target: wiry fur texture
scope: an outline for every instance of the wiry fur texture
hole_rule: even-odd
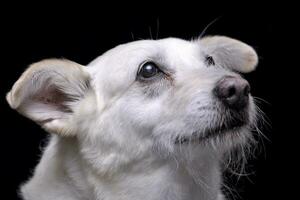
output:
[[[21,195],[26,200],[130,200],[134,199],[155,200],[163,199],[168,200],[219,200],[224,198],[221,191],[222,182],[221,178],[222,170],[221,164],[239,147],[241,151],[247,148],[253,139],[251,131],[255,126],[257,117],[256,110],[252,97],[246,110],[234,112],[226,108],[213,94],[213,90],[218,80],[226,76],[241,77],[237,72],[251,72],[257,64],[257,55],[251,47],[239,41],[221,36],[215,36],[192,41],[171,38],[159,40],[143,40],[121,45],[105,53],[85,67],[67,60],[45,60],[34,64],[27,69],[8,94],[7,99],[11,107],[40,124],[49,132],[53,134],[33,175],[21,188]],[[137,78],[138,67],[148,61],[153,61],[164,72],[149,81],[142,81]],[[241,118],[245,121],[244,126],[225,129],[230,121]],[[210,58],[209,63],[204,59]]]

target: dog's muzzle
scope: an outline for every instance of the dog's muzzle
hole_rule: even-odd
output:
[[[225,109],[229,111],[231,116],[230,117],[231,119],[229,123],[227,123],[228,128],[241,126],[246,123],[248,122],[248,110],[250,95],[250,86],[248,82],[244,79],[240,77],[231,76],[227,76],[218,81],[213,91],[214,94],[217,99],[224,105]]]
[[[214,124],[208,128],[204,132],[200,131],[193,132],[191,136],[181,136],[176,139],[175,143],[188,143],[192,141],[206,141],[209,139],[216,137],[221,137],[228,133],[237,133],[245,127],[249,125],[250,121],[249,107],[250,101],[250,86],[248,82],[244,79],[240,77],[230,76],[225,76],[217,82],[215,88],[213,89],[213,93],[216,99],[219,103],[220,107],[218,116],[219,120],[212,122]]]

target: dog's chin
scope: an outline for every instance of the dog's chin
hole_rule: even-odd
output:
[[[239,143],[243,142],[242,138],[246,138],[245,137],[248,131],[249,124],[245,123],[241,124],[239,124],[234,126],[226,127],[218,127],[214,128],[204,131],[197,131],[193,132],[191,136],[180,136],[176,138],[175,143],[176,144],[203,144],[208,143],[213,141],[217,141],[220,143]]]

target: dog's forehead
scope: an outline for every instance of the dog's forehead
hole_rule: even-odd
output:
[[[169,62],[173,63],[178,62],[184,62],[184,60],[191,60],[191,58],[200,57],[201,53],[200,45],[197,45],[193,42],[181,39],[175,38],[165,38],[167,39],[153,40],[144,40],[136,41],[120,45],[108,51],[91,62],[88,66],[95,68],[107,66],[110,70],[113,68],[126,67],[129,71],[130,65],[135,69],[137,65],[146,60],[154,60],[159,59],[169,63]]]
[[[199,59],[201,54],[199,46],[194,42],[184,40],[175,38],[166,38],[168,39],[154,40],[142,40],[120,45],[108,51],[94,60],[87,66],[87,70],[91,75],[95,89],[99,91],[109,91],[113,96],[116,92],[123,91],[127,88],[135,81],[138,70],[142,63],[149,61],[157,62],[167,68],[171,68],[175,71],[179,68],[188,68],[188,63],[191,66],[197,66],[191,64],[191,60],[195,60]]]
[[[192,42],[185,40],[177,38],[164,38],[166,39],[154,40],[143,40],[132,42],[126,44],[120,45],[113,49],[114,52],[118,52],[121,54],[130,52],[135,53],[137,52],[135,51],[142,51],[142,52],[147,54],[148,52],[148,55],[152,53],[159,53],[163,55],[161,56],[168,56],[168,54],[181,54],[185,52],[187,53],[191,51],[193,49],[190,47],[194,46]]]

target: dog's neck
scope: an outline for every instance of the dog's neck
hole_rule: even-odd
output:
[[[132,199],[157,200],[161,199],[172,200],[191,200],[195,199],[208,200],[214,200],[218,197],[220,186],[220,173],[218,164],[214,161],[202,160],[205,164],[200,165],[195,161],[193,162],[193,166],[189,168],[178,163],[174,160],[170,161],[150,161],[148,160],[144,162],[153,162],[147,167],[145,167],[143,171],[138,171],[132,170],[120,172],[112,177],[107,178],[103,178],[92,175],[90,180],[92,185],[98,185],[94,189],[100,194],[106,197],[105,199],[125,199]],[[135,165],[148,166],[144,163],[138,163]]]
[[[48,193],[62,193],[66,191],[74,191],[66,196],[72,196],[72,199],[92,199],[97,200],[99,199],[112,200],[116,199],[129,200],[135,199],[152,200],[168,199],[173,200],[191,200],[195,199],[208,200],[214,200],[219,199],[220,191],[220,173],[218,160],[214,159],[210,156],[196,155],[192,158],[186,161],[182,161],[174,158],[169,160],[165,159],[156,160],[150,158],[133,165],[110,176],[100,176],[86,163],[82,159],[78,158],[78,149],[75,148],[78,144],[73,144],[76,140],[61,138],[52,139],[45,152],[45,155],[41,161],[33,178],[36,181],[32,181],[28,188],[24,188],[23,193],[29,192],[33,193],[39,186],[45,189],[40,188],[36,191],[45,191],[44,196]],[[40,184],[39,182],[50,178],[55,181],[59,181],[59,183],[52,183],[49,185]],[[62,188],[51,188],[60,184]],[[64,152],[60,152],[63,148]],[[65,190],[67,186],[69,189]]]

